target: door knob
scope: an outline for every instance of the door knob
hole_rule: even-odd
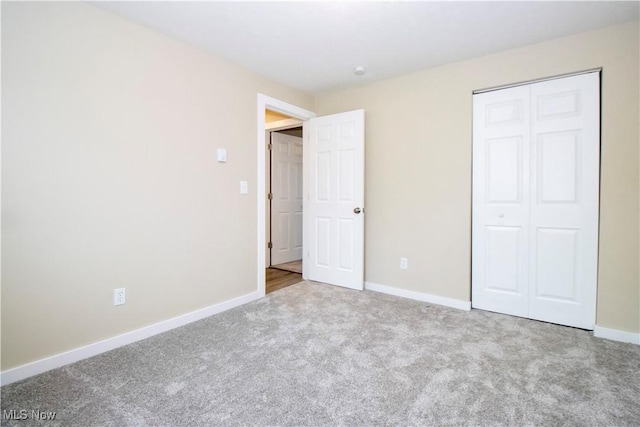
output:
[[[353,212],[356,214],[358,214],[362,211],[361,210],[359,207],[355,207],[357,208],[354,208]]]

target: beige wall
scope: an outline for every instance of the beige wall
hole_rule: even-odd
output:
[[[479,89],[599,67],[603,67],[602,104],[600,247],[597,322],[599,326],[633,332],[640,332],[639,229],[639,28],[636,22],[547,42],[420,72],[354,89],[323,94],[316,97],[316,113],[327,114],[362,108],[366,110],[366,280],[375,283],[467,301],[470,297],[472,90]],[[409,270],[399,270],[400,256],[409,257]]]
[[[256,179],[256,121],[257,91],[311,110],[313,97],[258,76],[204,52],[127,21],[85,3],[2,3],[2,250],[2,370],[20,365],[256,291]],[[113,288],[127,288],[127,305],[113,307]],[[228,150],[228,163],[216,164],[214,151],[222,146]],[[250,195],[239,195],[239,180],[248,180]]]

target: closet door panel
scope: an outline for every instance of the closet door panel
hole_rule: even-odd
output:
[[[528,256],[529,167],[527,161],[529,146],[529,90],[521,87],[474,96],[473,192],[472,285],[472,307],[521,316],[527,316],[528,282]]]
[[[531,279],[529,311],[531,318],[593,330],[595,319],[597,271],[599,188],[599,81],[597,72],[571,77],[552,80],[531,85],[531,154],[531,190],[533,197],[531,203],[531,242],[530,261]]]

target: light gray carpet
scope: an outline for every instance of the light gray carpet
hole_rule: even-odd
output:
[[[58,411],[57,421],[46,425],[99,426],[324,425],[358,426],[363,425],[566,425],[585,426],[640,425],[640,346],[594,338],[590,332],[476,310],[465,312],[370,292],[358,292],[325,285],[304,282],[273,293],[263,299],[155,337],[2,388],[2,409]],[[14,422],[3,421],[3,425],[32,425],[34,420]]]
[[[286,263],[285,263],[272,266],[272,268],[276,268],[276,269],[288,271],[296,273],[302,274],[302,260],[299,260]]]

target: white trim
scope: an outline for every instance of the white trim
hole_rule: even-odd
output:
[[[527,81],[518,82],[510,84],[505,85],[486,88],[472,91],[472,94],[479,94],[494,91],[506,89],[514,87],[532,84],[557,79],[576,76],[579,75],[591,73],[602,73],[602,67],[598,68],[569,73],[551,76]]]
[[[636,333],[618,330],[606,328],[595,325],[593,333],[595,337],[608,339],[611,340],[640,345],[640,333]]]
[[[466,311],[471,311],[471,301],[465,301],[418,292],[382,285],[370,282],[365,282],[365,290],[373,291],[411,299],[449,307]]]
[[[0,373],[0,385],[4,386],[20,380],[94,356],[150,337],[228,310],[261,298],[260,292],[252,292],[252,293],[166,320],[129,332],[81,347],[20,366],[6,370]]]
[[[274,98],[258,93],[257,96],[257,183],[256,187],[257,209],[257,282],[256,288],[259,295],[264,297],[265,293],[266,277],[265,271],[266,265],[266,232],[265,228],[266,212],[266,181],[265,176],[266,172],[265,167],[266,162],[265,153],[265,137],[266,133],[265,118],[265,110],[267,109],[305,121],[316,116],[315,113]]]
[[[2,187],[2,154],[3,150],[2,145],[2,137],[0,132],[0,212],[4,212],[2,209]],[[2,276],[2,239],[0,239],[0,279]],[[0,100],[0,129],[2,129],[2,103]],[[0,83],[2,80],[2,59],[0,54]],[[3,215],[0,215],[0,230],[2,230],[2,219]],[[2,9],[0,6],[0,23],[2,16],[1,9]],[[2,335],[0,331],[0,337]],[[1,86],[0,91],[1,93]]]

